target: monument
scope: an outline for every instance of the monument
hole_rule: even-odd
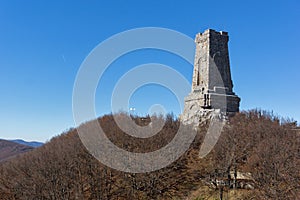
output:
[[[239,111],[240,98],[233,92],[233,85],[231,76],[228,47],[229,38],[228,33],[223,31],[219,32],[209,29],[202,33],[198,33],[195,39],[196,47],[192,85],[192,91],[185,99],[185,104],[184,111],[181,118],[184,123],[199,123],[199,120],[213,112],[217,112],[225,116],[231,115]]]

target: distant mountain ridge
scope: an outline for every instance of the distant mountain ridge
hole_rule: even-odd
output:
[[[30,151],[34,149],[34,147],[29,146],[6,140],[4,140],[0,139],[0,162],[10,159],[20,154]]]
[[[25,141],[20,139],[17,139],[13,140],[7,140],[9,141],[24,145],[25,145],[36,148],[41,146],[45,143],[40,142],[32,141],[27,142],[29,141]]]

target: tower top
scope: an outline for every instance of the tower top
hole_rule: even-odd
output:
[[[229,59],[228,46],[229,37],[227,32],[223,31],[218,32],[212,29],[208,29],[202,33],[198,33],[195,38],[196,48],[194,67],[193,79],[192,90],[200,89],[205,91],[214,90],[214,87],[224,87],[227,92],[231,93],[233,86],[231,78],[230,67]],[[222,77],[217,77],[219,75]]]
[[[224,31],[218,31],[220,32],[213,30],[215,29],[209,29],[205,30],[203,33],[199,33],[195,36],[200,35],[201,37],[201,35],[216,34],[221,35],[228,36],[228,32]]]

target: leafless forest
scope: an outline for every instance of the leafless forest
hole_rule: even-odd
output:
[[[194,141],[187,152],[175,162],[167,167],[151,173],[137,174],[122,172],[106,167],[88,153],[78,137],[76,129],[72,129],[52,139],[43,146],[9,160],[0,164],[0,199],[34,199],[38,200],[45,199],[174,199],[185,199],[194,191],[206,185],[217,174],[225,174],[229,171],[251,172],[256,187],[241,199],[297,199],[300,195],[300,135],[297,129],[297,124],[292,120],[280,119],[271,113],[258,110],[251,111],[242,112],[229,119],[228,123],[225,127],[217,144],[211,153],[203,159],[198,158],[199,149],[207,129],[207,124],[201,125]],[[107,115],[98,119],[110,140],[120,147],[133,152],[147,152],[155,150],[167,144],[174,136],[179,126],[179,121],[170,115],[163,118],[166,122],[164,128],[156,135],[147,139],[137,139],[122,132],[115,123],[112,115]],[[145,125],[150,122],[144,118],[135,117],[136,124]],[[185,127],[187,135],[191,127]]]

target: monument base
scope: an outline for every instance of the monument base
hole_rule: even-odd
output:
[[[206,118],[210,115],[207,113],[216,112],[214,111],[220,112],[220,115],[225,116],[229,116],[233,115],[239,111],[240,98],[233,93],[229,94],[219,93],[213,92],[203,93],[199,91],[194,91],[188,95],[185,99],[184,111],[180,118],[182,122],[187,123],[185,124],[197,123],[197,120],[202,120],[199,118]]]

